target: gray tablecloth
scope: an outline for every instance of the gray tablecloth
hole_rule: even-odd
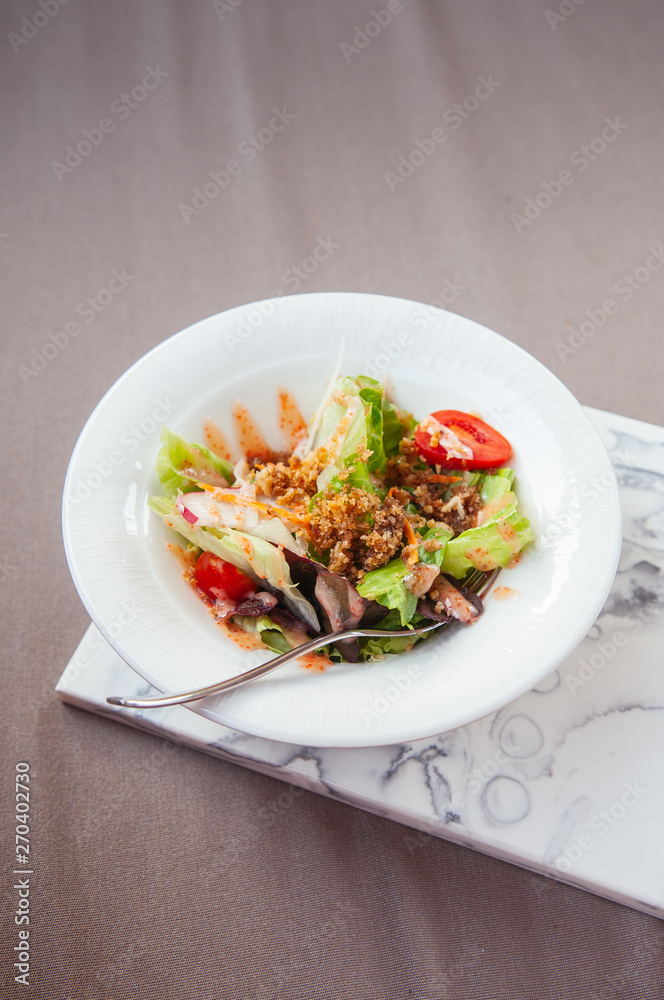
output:
[[[156,343],[201,317],[275,293],[326,290],[370,291],[435,302],[496,329],[547,364],[585,404],[664,423],[664,353],[661,348],[664,218],[662,115],[664,10],[658,0],[500,0],[338,0],[113,0],[26,0],[2,6],[3,206],[0,218],[3,366],[2,416],[3,816],[3,996],[21,996],[27,987],[15,982],[14,775],[17,761],[31,765],[31,996],[54,998],[156,997],[485,998],[662,997],[662,925],[654,919],[443,842],[428,840],[415,854],[407,849],[404,827],[307,793],[265,826],[263,839],[229,867],[224,856],[282,787],[270,779],[184,749],[164,755],[162,766],[140,766],[155,751],[153,738],[60,704],[52,690],[88,621],[66,567],[60,535],[60,498],[70,452],[91,409],[121,373]],[[301,265],[321,242],[334,248],[313,271]]]

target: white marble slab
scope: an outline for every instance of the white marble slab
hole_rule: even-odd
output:
[[[137,697],[154,691],[123,662],[91,624],[55,689],[63,700],[395,820],[420,831],[405,839],[411,850],[417,850],[423,834],[445,838],[654,915],[664,919],[664,525],[664,429],[599,411],[588,410],[610,453],[619,482],[624,520],[624,544],[615,585],[599,618],[576,652],[535,689],[490,717],[441,736],[406,745],[356,749],[319,749],[271,742],[229,730],[181,706],[140,712],[113,708],[104,700],[111,692]],[[548,534],[566,530],[562,520]]]

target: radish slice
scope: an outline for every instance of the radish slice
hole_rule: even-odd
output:
[[[202,491],[182,495],[176,500],[175,505],[178,510],[188,522],[199,526],[220,528],[225,527],[248,530],[255,528],[259,520],[259,513],[255,508],[240,506],[233,503],[225,503],[208,492]]]

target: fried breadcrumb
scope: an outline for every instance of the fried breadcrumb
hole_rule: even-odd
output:
[[[308,506],[310,499],[318,492],[317,478],[329,461],[326,449],[322,447],[302,458],[291,456],[286,460],[256,466],[254,481],[259,491],[287,506]]]
[[[302,458],[291,456],[274,456],[275,461],[253,461],[253,480],[258,492],[307,517],[308,531],[298,530],[298,537],[311,544],[319,557],[329,557],[328,569],[357,584],[366,573],[384,565],[401,550],[402,557],[415,556],[427,528],[443,524],[456,534],[476,525],[481,503],[478,491],[460,480],[439,476],[420,457],[414,439],[402,439],[398,455],[388,460],[385,479],[389,491],[384,500],[369,491],[347,485],[346,480],[354,470],[351,466],[338,474],[337,480],[343,484],[337,493],[331,486],[320,492],[317,483],[319,475],[329,464],[332,456],[324,446]],[[404,537],[407,506],[409,522],[416,534],[415,542]],[[362,447],[358,451],[358,460],[365,462],[372,452]],[[433,551],[441,545],[433,539],[425,543],[426,551]]]
[[[354,582],[358,582],[366,572],[384,565],[395,555],[401,545],[405,521],[405,516],[402,505],[393,497],[387,497],[382,503],[378,496],[362,489],[346,487],[338,493],[329,488],[316,500],[310,515],[309,531],[312,544],[319,554],[330,551],[328,568]]]
[[[392,488],[391,492],[404,505],[408,502],[415,507],[422,518],[446,523],[455,535],[477,525],[477,514],[482,505],[478,490],[462,481],[438,482],[432,481],[432,468],[426,464],[419,454],[414,439],[404,439],[400,442],[398,455],[387,461],[386,483]]]

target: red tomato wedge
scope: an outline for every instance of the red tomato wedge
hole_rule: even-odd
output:
[[[428,463],[448,469],[484,469],[500,466],[510,458],[512,451],[510,443],[499,432],[476,416],[456,410],[444,410],[431,414],[432,418],[455,435],[462,446],[455,451],[472,450],[472,457],[455,454],[449,455],[447,451],[453,451],[454,447],[446,448],[436,433],[435,427],[426,427],[428,421],[423,421],[415,430],[415,441],[419,452]]]
[[[196,580],[200,589],[213,601],[223,592],[227,597],[234,601],[240,601],[250,593],[256,591],[256,587],[252,580],[233,565],[207,550],[199,557],[195,568]]]

